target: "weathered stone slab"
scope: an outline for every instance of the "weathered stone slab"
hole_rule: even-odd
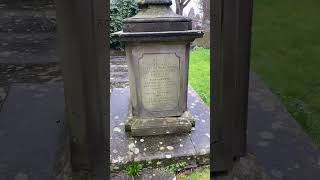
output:
[[[139,73],[141,82],[141,86],[142,104],[145,109],[149,111],[165,111],[175,109],[178,105],[180,93],[180,73],[179,71],[180,67],[179,58],[173,53],[162,53],[156,54],[152,53],[148,54],[146,52],[139,60],[139,67],[140,71]]]
[[[110,63],[110,72],[126,72],[128,67],[126,66],[128,65],[116,64],[114,65]]]
[[[126,65],[126,61],[125,54],[124,54],[120,56],[110,56],[110,64],[113,65]]]
[[[210,111],[209,107],[204,104],[204,103],[194,90],[191,88],[189,88],[188,99],[188,109],[194,116],[195,122],[195,126],[190,135],[190,137],[195,147],[196,152],[198,157],[198,163],[202,163],[206,164],[209,163],[210,159],[209,155],[210,153],[210,136],[212,136],[212,133],[210,133]]]
[[[7,64],[42,64],[59,63],[59,59],[57,56],[57,36],[53,33],[28,34],[16,34],[0,33],[0,63]]]
[[[200,138],[209,139],[206,135],[202,136],[204,134],[210,134],[209,125],[209,113],[208,109],[204,108],[205,104],[194,94],[193,90],[189,90],[188,98],[192,101],[188,105],[189,110],[192,111],[194,116],[199,117],[198,124],[202,123],[204,126],[197,126],[200,128],[205,126],[209,127],[202,130],[195,129],[191,134],[171,135],[152,136],[142,137],[131,137],[126,134],[124,125],[129,112],[129,102],[130,95],[128,88],[113,88],[111,95],[111,100],[110,105],[111,109],[111,136],[110,151],[117,150],[117,153],[111,153],[111,159],[120,159],[123,161],[111,163],[112,167],[117,166],[117,169],[112,168],[113,171],[124,169],[126,163],[134,160],[143,163],[147,167],[160,167],[180,161],[184,161],[192,164],[196,164],[198,159],[195,158],[199,155],[209,157],[210,151],[197,151],[198,148],[205,148],[209,149],[209,141],[204,140],[200,140]],[[195,141],[199,141],[196,145],[192,139],[193,137]],[[193,136],[194,133],[203,133],[198,135]],[[206,133],[205,130],[209,130]],[[206,144],[200,144],[202,143],[208,143]]]
[[[232,169],[227,173],[222,173],[216,176],[211,177],[215,180],[271,180],[271,179],[267,174],[261,164],[257,161],[256,157],[251,154],[249,154],[245,156],[236,161]]]
[[[5,9],[0,8],[0,24],[1,24],[0,28],[0,32],[15,33],[31,33],[52,32],[56,32],[56,21],[55,10],[48,10],[50,9],[42,10],[30,10],[18,9],[20,10],[11,9],[3,8]],[[36,5],[36,3],[33,4]]]
[[[137,161],[145,165],[145,167],[161,167],[173,164],[181,161],[186,162],[189,164],[196,164],[196,152],[193,144],[188,135],[164,135],[160,136],[151,136],[138,138],[136,145],[137,148],[142,151],[134,156],[134,161]]]
[[[194,126],[195,122],[194,123],[194,118],[190,112],[186,111],[187,112],[184,112],[182,116],[176,117],[151,118],[146,118],[142,119],[138,118],[134,118],[131,113],[132,112],[129,112],[128,119],[126,122],[126,132],[130,133],[130,135],[135,136],[149,136],[154,135],[173,134],[177,134],[190,133],[193,126]]]
[[[63,158],[65,149],[64,144],[65,137],[64,130],[64,103],[63,90],[60,84],[45,85],[23,84],[15,84],[10,87],[9,93],[3,106],[2,112],[0,112],[0,140],[1,144],[0,153],[0,179],[22,179],[43,180],[41,179],[53,180],[63,168],[63,162],[66,162]]]
[[[110,118],[111,122],[110,127],[110,154],[111,170],[124,169],[123,164],[124,165],[133,160],[134,149],[129,147],[130,144],[134,143],[134,138],[130,138],[125,132],[125,127],[124,129],[125,121],[129,108],[128,103],[129,105],[128,93],[127,89],[113,89],[112,94],[110,98]]]
[[[254,154],[266,170],[270,177],[277,180],[284,179],[296,180],[305,179],[318,179],[320,176],[320,150],[312,141],[294,119],[286,110],[279,100],[264,84],[255,74],[250,77],[248,125],[248,151]]]
[[[173,116],[181,116],[186,109],[187,83],[188,74],[187,69],[189,44],[182,42],[176,42],[174,43],[143,43],[129,44],[126,46],[129,76],[132,105],[133,115],[142,118],[164,117]]]

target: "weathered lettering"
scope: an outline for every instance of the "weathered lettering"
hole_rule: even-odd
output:
[[[159,111],[172,110],[178,106],[180,83],[180,79],[179,72],[180,66],[179,59],[173,52],[168,54],[144,54],[140,60],[139,59],[139,64],[141,84],[142,103],[144,108],[150,111]]]

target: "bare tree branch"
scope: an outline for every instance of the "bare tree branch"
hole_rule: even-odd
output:
[[[183,8],[187,6],[187,4],[192,0],[188,0],[187,2],[183,4]]]
[[[176,4],[176,14],[177,14],[181,15],[182,9],[180,0],[175,0]]]

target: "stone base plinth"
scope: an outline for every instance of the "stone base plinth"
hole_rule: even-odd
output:
[[[192,123],[188,124],[188,130],[191,129],[191,132],[187,133],[179,134],[143,136],[132,136],[125,130],[128,125],[126,126],[130,112],[130,92],[128,88],[114,88],[111,93],[110,102],[110,163],[111,172],[125,171],[129,164],[134,161],[143,164],[144,169],[153,168],[162,168],[175,163],[185,162],[189,165],[196,165],[209,164],[210,146],[210,132],[210,118],[210,113],[209,109],[194,91],[190,87],[188,91],[188,108],[183,117],[190,117],[191,113],[195,122],[195,127],[192,128]],[[159,123],[156,129],[160,129],[161,125]]]
[[[193,126],[194,128],[195,124],[195,121],[193,116],[190,111],[185,111],[182,116],[176,117],[172,117],[141,119],[142,118],[133,117],[131,112],[129,112],[128,117],[128,119],[125,124],[125,131],[129,133],[130,135],[135,136],[148,136],[153,135],[174,134],[179,134],[190,133]]]

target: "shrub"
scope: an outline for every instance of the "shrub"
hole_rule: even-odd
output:
[[[122,30],[123,24],[122,22],[125,18],[133,16],[138,13],[138,6],[135,0],[111,0],[110,5],[110,47],[114,49],[121,49],[121,46],[119,41],[115,38],[111,38],[111,33],[113,33]]]

